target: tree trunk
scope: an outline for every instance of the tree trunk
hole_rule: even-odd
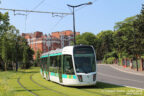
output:
[[[121,65],[124,66],[123,63],[123,59],[121,59]]]
[[[5,61],[4,66],[4,70],[7,71],[7,63]]]
[[[127,58],[124,59],[125,63],[124,67],[126,68],[127,66]]]
[[[136,57],[136,62],[137,72],[138,70],[138,62]]]
[[[12,60],[12,69],[15,70],[15,64]]]
[[[143,61],[140,57],[140,71],[144,70],[143,69]]]

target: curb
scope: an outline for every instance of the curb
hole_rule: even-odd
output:
[[[109,64],[97,64],[100,65],[109,66],[113,68],[122,72],[123,72],[135,75],[144,76],[144,74],[131,72],[121,69],[119,69],[119,68]]]
[[[111,65],[110,64],[111,67],[120,71],[123,72],[136,75],[143,76],[144,76],[144,74],[131,72],[121,69],[118,68]]]
[[[110,83],[101,81],[97,81],[100,82],[110,84],[118,86],[126,87],[133,88],[137,89],[144,90],[143,88],[141,88],[130,86],[117,84]]]

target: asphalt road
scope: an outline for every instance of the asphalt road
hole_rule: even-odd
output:
[[[103,82],[114,84],[120,85],[133,87],[140,88],[144,89],[144,76],[137,75],[133,74],[126,73],[118,70],[108,65],[97,65],[97,72],[98,72],[97,76],[97,80]]]

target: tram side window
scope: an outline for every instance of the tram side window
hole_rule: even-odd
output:
[[[43,70],[44,66],[44,59],[42,57],[41,62],[41,67]]]
[[[45,69],[47,69],[47,58],[44,58],[44,61]]]
[[[40,68],[42,68],[42,59],[40,59]]]
[[[58,64],[56,63],[58,63],[57,58],[57,56],[51,56],[50,59],[50,67],[49,68],[50,72],[56,72],[57,73]]]
[[[45,58],[43,58],[43,69],[45,69]]]
[[[50,57],[50,66],[53,67],[57,67],[57,56],[52,56],[54,57]]]
[[[63,62],[64,66],[63,64],[64,69],[64,73],[67,74],[74,74],[74,72],[72,60],[72,56],[70,55],[64,55],[63,58]]]

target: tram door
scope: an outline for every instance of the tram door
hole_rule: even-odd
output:
[[[59,82],[62,83],[62,74],[63,70],[62,72],[63,66],[62,68],[63,61],[62,63],[63,59],[63,56],[58,56],[58,58],[57,58],[59,62],[58,66],[59,65],[58,71],[59,75],[58,74],[59,78]]]
[[[48,55],[47,62],[47,68],[46,66],[47,70],[47,75],[46,79],[49,80],[50,80],[49,70],[50,62],[50,57]]]

